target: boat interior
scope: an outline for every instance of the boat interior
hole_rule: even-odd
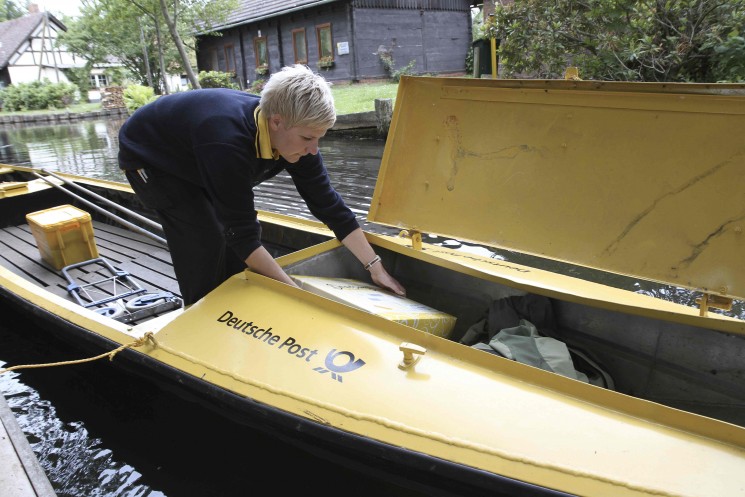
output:
[[[5,193],[2,199],[0,242],[2,246],[0,261],[5,268],[59,297],[67,299],[112,318],[135,325],[181,307],[180,294],[170,255],[162,233],[137,219],[143,216],[155,223],[155,216],[142,207],[126,185],[114,189],[92,185],[70,185],[51,176],[42,179],[38,173],[10,170],[3,175],[5,185],[23,185],[22,189],[12,189]],[[43,258],[27,215],[71,204],[89,214],[96,252],[88,259],[57,268]],[[275,257],[329,239],[328,235],[282,228],[267,222],[263,230],[267,249]],[[112,207],[112,202],[123,209]]]

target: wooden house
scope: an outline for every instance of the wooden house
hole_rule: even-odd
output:
[[[202,33],[197,36],[197,63],[199,71],[233,72],[237,82],[243,89],[258,78],[266,77],[286,65],[301,63],[322,72],[329,81],[355,81],[390,78],[394,72],[407,68],[411,74],[464,74],[466,69],[466,57],[472,44],[471,0],[298,0],[291,2],[284,0],[241,0],[239,7],[221,25],[213,27],[212,33]]]

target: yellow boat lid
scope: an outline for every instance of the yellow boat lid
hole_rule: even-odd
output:
[[[745,187],[745,84],[687,84],[578,81],[497,80],[454,78],[402,77],[368,219],[372,222],[519,252],[733,298],[745,298]]]

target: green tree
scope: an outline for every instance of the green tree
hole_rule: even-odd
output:
[[[60,35],[60,41],[73,53],[87,61],[88,66],[106,64],[112,58],[119,62],[136,79],[143,84],[148,80],[146,68],[150,61],[144,58],[143,53],[153,54],[157,52],[157,41],[149,34],[152,30],[141,18],[140,12],[125,0],[83,0],[79,17],[67,23],[67,31]],[[140,29],[149,33],[144,39],[140,39]]]
[[[181,62],[181,67],[186,74],[193,88],[200,88],[200,83],[191,65],[189,52],[194,53],[193,35],[199,30],[215,21],[220,22],[225,20],[230,12],[238,7],[238,0],[156,0],[127,0],[132,4],[136,5],[144,14],[152,18],[155,26],[159,28],[161,19],[166,25],[173,44],[179,55]],[[158,30],[158,39],[162,39]],[[183,40],[191,40],[189,44]]]
[[[486,21],[488,34],[500,40],[498,51],[505,75],[550,78],[561,78],[567,66],[577,66],[583,79],[650,81],[745,82],[745,40],[741,31],[745,25],[745,0],[568,0],[560,2],[553,0],[516,0],[512,5],[496,4],[495,15]]]
[[[24,8],[19,6],[18,3],[12,0],[0,0],[0,22],[2,22],[14,19],[21,17],[28,11]]]
[[[93,64],[103,63],[110,57],[115,57],[133,74],[137,75],[140,83],[162,88],[167,94],[168,90],[165,79],[167,72],[179,74],[184,72],[193,77],[192,86],[198,89],[199,83],[191,67],[190,57],[194,52],[194,34],[215,22],[220,22],[237,4],[237,0],[82,0],[81,17],[69,22],[68,31],[60,38],[70,51],[79,55]],[[161,81],[160,85],[154,84],[152,80]]]

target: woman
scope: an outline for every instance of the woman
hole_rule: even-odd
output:
[[[135,111],[121,128],[119,135],[119,164],[142,203],[155,210],[160,218],[170,250],[176,275],[185,305],[191,305],[246,266],[256,272],[291,285],[297,286],[260,243],[261,230],[254,204],[253,187],[284,170],[288,172],[312,214],[327,225],[341,241],[370,272],[374,283],[403,296],[406,290],[386,270],[364,235],[353,213],[332,186],[318,147],[319,141],[337,120],[329,83],[305,66],[294,64],[270,76],[260,97],[236,90],[222,89],[193,90],[161,97]]]

